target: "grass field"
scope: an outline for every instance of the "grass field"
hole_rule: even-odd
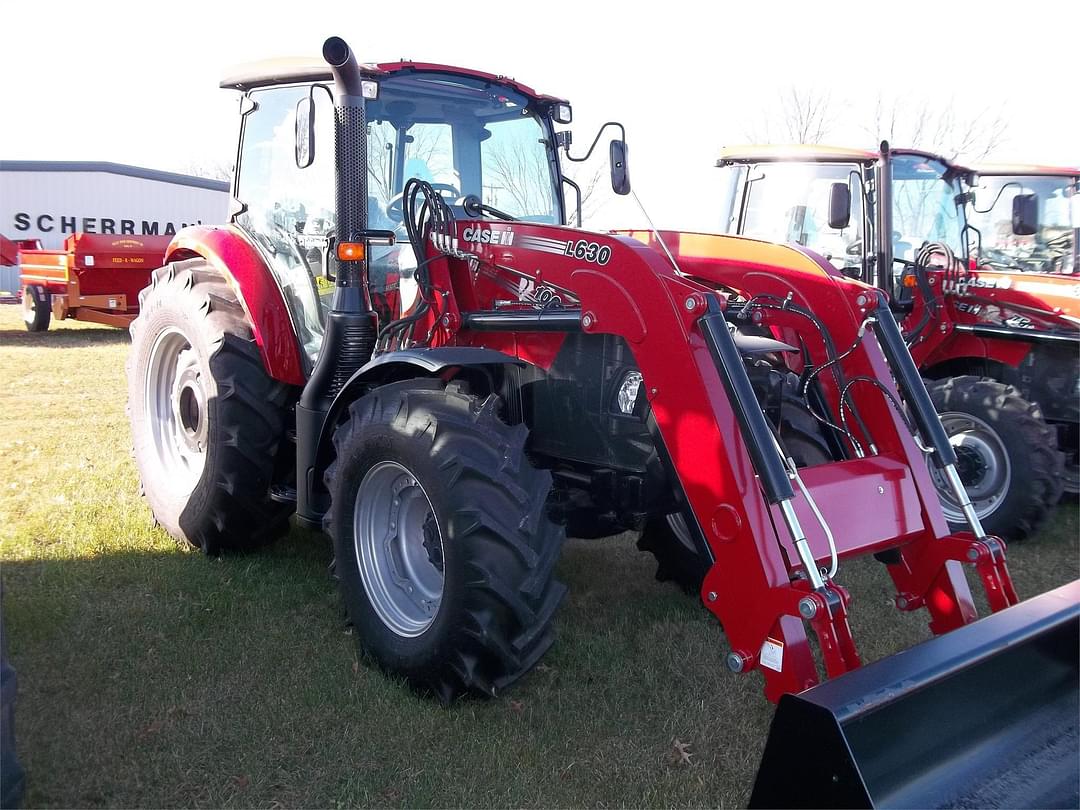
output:
[[[539,667],[498,701],[465,700],[445,710],[359,662],[328,568],[331,552],[325,538],[299,530],[259,555],[207,559],[179,545],[154,526],[139,496],[124,413],[126,332],[64,323],[41,335],[26,334],[17,307],[1,306],[0,322],[0,555],[11,658],[20,675],[17,731],[31,806],[731,806],[745,804],[772,713],[757,674],[736,678],[722,666],[726,643],[718,625],[699,603],[654,580],[652,558],[635,551],[633,536],[569,542],[559,572],[571,589],[558,619],[559,640]],[[842,565],[839,580],[854,592],[853,629],[865,659],[874,660],[929,636],[921,615],[896,613],[885,573],[871,560]],[[1010,548],[1010,566],[1021,596],[1033,595],[1078,577],[1078,518],[1076,504],[1066,504],[1041,535]]]

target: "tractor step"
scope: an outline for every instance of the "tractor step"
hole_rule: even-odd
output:
[[[1077,807],[1080,802],[1080,757],[1078,753],[1078,638],[1080,634],[1080,584],[1079,580],[795,695],[784,695],[776,710],[749,807]]]

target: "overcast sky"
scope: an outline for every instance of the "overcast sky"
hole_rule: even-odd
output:
[[[103,160],[178,171],[209,161],[232,162],[238,117],[234,92],[216,89],[225,66],[271,56],[317,54],[326,35],[345,36],[362,62],[409,59],[455,64],[512,76],[541,91],[573,101],[575,144],[588,145],[599,123],[616,118],[626,124],[634,188],[661,227],[701,227],[716,150],[743,141],[789,87],[831,96],[835,115],[829,142],[872,147],[876,140],[868,133],[877,94],[918,107],[951,108],[965,115],[1000,112],[1008,124],[1007,138],[991,158],[1080,166],[1080,59],[1074,33],[1080,29],[1080,2],[827,2],[711,2],[595,3],[315,2],[186,1],[181,3],[22,2],[4,3],[0,72],[3,125],[0,129],[0,159]],[[626,200],[617,200],[598,212],[594,226],[641,225],[643,217]]]

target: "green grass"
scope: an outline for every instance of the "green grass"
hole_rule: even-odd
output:
[[[697,602],[654,580],[651,558],[635,551],[633,536],[569,542],[559,572],[571,589],[558,619],[559,640],[538,668],[498,701],[465,700],[446,710],[359,662],[328,568],[331,553],[325,538],[298,530],[262,554],[211,560],[180,546],[154,525],[138,493],[124,412],[126,332],[63,322],[41,336],[24,333],[17,307],[0,306],[0,541],[6,630],[19,679],[18,746],[29,775],[29,806],[728,806],[745,804],[773,710],[761,695],[761,676],[732,677],[722,665],[726,644],[719,626]],[[869,559],[842,566],[840,580],[854,592],[853,627],[863,657],[874,660],[927,637],[923,617],[893,610],[888,579]],[[1021,595],[1033,595],[1078,577],[1078,508],[1063,505],[1042,535],[1010,548],[1010,566]],[[689,744],[690,765],[680,764],[674,741]]]

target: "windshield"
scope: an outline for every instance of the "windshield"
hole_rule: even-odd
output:
[[[1076,272],[1072,257],[1074,232],[1080,223],[1073,219],[1077,193],[1077,178],[1062,176],[987,176],[981,178],[975,192],[975,200],[969,208],[970,223],[981,233],[981,262],[1005,269],[1048,272]],[[1037,195],[1040,226],[1034,235],[1020,236],[1012,232],[1012,200],[1021,193]]]
[[[414,270],[415,263],[402,226],[401,192],[408,178],[427,180],[453,206],[459,206],[465,196],[476,195],[484,203],[518,219],[544,223],[563,223],[557,157],[546,117],[526,97],[505,86],[470,77],[430,72],[401,72],[380,82],[378,99],[367,102],[368,138],[368,227],[379,230],[398,230],[399,244],[371,249],[369,274],[372,294],[378,296]],[[334,286],[320,275],[327,237],[335,232],[334,167],[334,106],[328,87],[291,84],[249,92],[252,103],[245,114],[235,195],[245,206],[235,220],[263,250],[289,307],[297,333],[311,364],[321,347],[328,299]],[[298,169],[294,155],[296,103],[310,95],[315,103],[315,136],[312,165]]]
[[[408,179],[414,177],[429,181],[452,203],[469,194],[517,219],[554,224],[561,221],[555,153],[543,116],[531,107],[528,99],[506,87],[477,79],[433,73],[400,74],[381,82],[378,99],[368,103],[369,139],[369,195],[379,205],[372,217],[380,213],[397,222],[401,214],[392,205]]]
[[[863,234],[863,213],[860,170],[856,164],[804,164],[783,162],[755,164],[749,167],[740,234],[770,242],[797,243],[819,254],[839,269],[857,273],[861,271],[861,246]],[[830,191],[834,183],[847,184],[851,191],[851,213],[848,226],[842,229],[829,228],[828,221]]]
[[[738,221],[740,210],[740,202],[743,191],[744,181],[748,168],[745,164],[726,165],[719,168],[719,189],[718,198],[720,202],[719,221],[719,233],[738,233]]]
[[[926,242],[941,242],[948,246],[958,258],[966,256],[963,237],[964,220],[957,199],[961,192],[959,178],[941,161],[924,156],[899,154],[892,157],[893,233],[893,258],[913,262],[918,251]]]

